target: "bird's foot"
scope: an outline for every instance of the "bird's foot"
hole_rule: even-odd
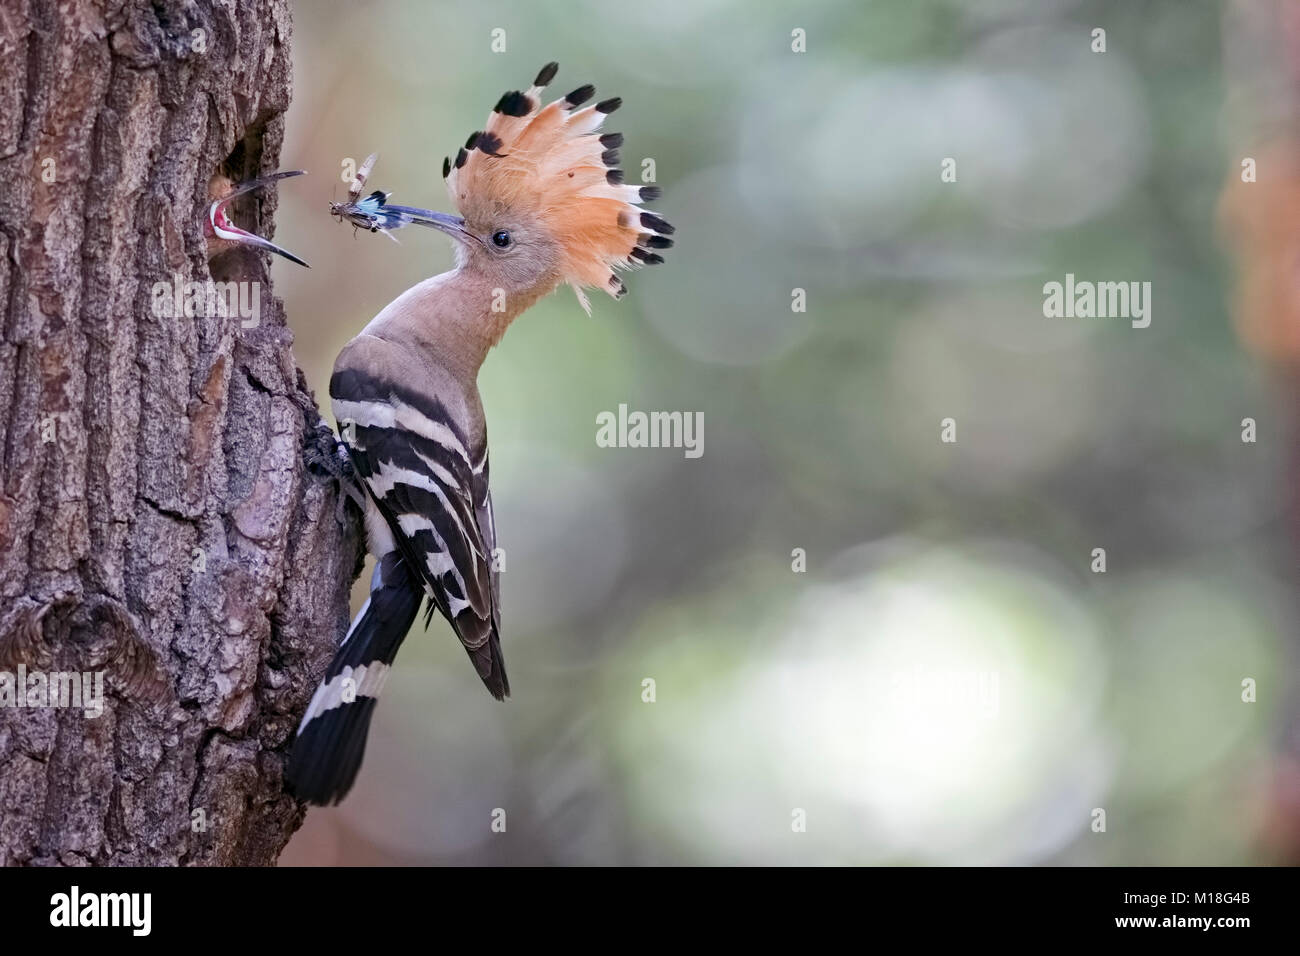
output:
[[[355,470],[345,443],[339,440],[331,428],[320,420],[307,441],[304,451],[304,462],[309,472],[321,477],[332,479],[338,483],[340,492],[336,505],[336,516],[340,523],[346,523],[346,504],[349,499],[363,511],[365,507],[365,496],[357,480]]]

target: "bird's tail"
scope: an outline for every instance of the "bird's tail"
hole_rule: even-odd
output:
[[[350,790],[362,761],[371,716],[392,662],[417,613],[423,593],[397,550],[384,555],[375,568],[369,598],[355,619],[316,691],[299,727],[288,767],[289,786],[298,798],[317,805],[337,804]]]

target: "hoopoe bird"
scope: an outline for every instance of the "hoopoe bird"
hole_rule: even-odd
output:
[[[223,175],[213,177],[208,186],[208,195],[211,200],[204,217],[203,230],[209,259],[237,246],[248,246],[269,251],[305,267],[309,267],[308,263],[296,255],[260,236],[236,226],[229,218],[227,210],[230,204],[239,197],[283,179],[306,174],[301,169],[276,173],[236,185],[232,180]]]
[[[337,803],[350,790],[361,763],[370,719],[397,652],[424,599],[427,625],[435,609],[447,619],[493,698],[504,699],[510,692],[501,645],[500,584],[493,560],[497,541],[490,490],[486,426],[476,378],[489,351],[521,313],[565,282],[572,286],[583,309],[591,314],[585,287],[600,287],[617,299],[626,292],[617,270],[660,262],[674,227],[638,204],[658,197],[657,187],[625,185],[618,163],[622,134],[599,132],[607,116],[622,104],[618,97],[583,106],[596,92],[589,84],[543,106],[542,93],[559,68],[550,62],[537,76],[531,88],[502,95],[484,127],[443,164],[443,178],[459,216],[429,212],[429,223],[455,241],[455,268],[411,287],[381,311],[340,353],[328,388],[350,464],[365,493],[367,548],[377,559],[368,599],[352,624],[301,720],[287,773],[296,796],[315,804]]]

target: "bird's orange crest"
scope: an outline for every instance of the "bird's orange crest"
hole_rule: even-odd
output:
[[[472,134],[453,160],[445,159],[443,170],[450,197],[465,220],[488,219],[504,208],[532,218],[559,241],[558,277],[573,286],[584,309],[591,311],[583,287],[601,287],[617,299],[627,291],[615,270],[664,261],[657,251],[671,247],[674,228],[662,218],[636,206],[659,197],[658,187],[624,184],[618,151],[624,137],[619,133],[599,133],[604,120],[622,103],[618,97],[583,107],[596,93],[589,84],[543,106],[541,93],[557,73],[558,65],[551,62],[540,71],[529,90],[508,92],[498,102],[483,130]]]

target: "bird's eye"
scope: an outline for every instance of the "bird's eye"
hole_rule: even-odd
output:
[[[505,248],[509,246],[511,242],[511,238],[509,233],[505,231],[499,231],[492,235],[492,240],[495,245],[500,248]]]

